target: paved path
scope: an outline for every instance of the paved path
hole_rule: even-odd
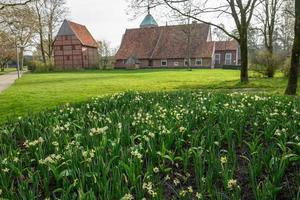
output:
[[[12,85],[18,78],[17,72],[12,72],[4,75],[0,75],[0,93],[1,93]]]

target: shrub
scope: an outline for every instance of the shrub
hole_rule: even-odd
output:
[[[27,63],[28,69],[29,70],[32,72],[45,72],[54,71],[54,67],[52,63],[48,63],[46,64],[40,61],[31,61]]]
[[[257,51],[259,52],[255,53],[251,60],[251,64],[250,67],[252,70],[257,72],[263,75],[264,76],[271,78],[275,76],[276,70],[278,70],[283,63],[282,58],[283,56],[273,53],[272,55],[270,52],[266,51]]]

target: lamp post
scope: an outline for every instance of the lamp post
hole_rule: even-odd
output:
[[[18,80],[20,77],[20,64],[19,53],[19,49],[23,49],[26,47],[23,45],[18,45],[16,46],[17,50],[17,68]]]

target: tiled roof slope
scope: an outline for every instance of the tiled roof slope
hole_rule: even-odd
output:
[[[219,41],[215,42],[215,50],[218,51],[223,51],[230,50],[234,51],[238,49],[239,47],[239,43],[238,45],[237,41],[233,40],[229,41]]]
[[[146,28],[134,29],[130,29],[125,32],[120,48],[116,55],[116,60],[126,59],[131,56],[133,56],[139,59],[170,59],[183,58],[187,57],[188,47],[188,41],[187,43],[188,35],[188,25],[178,25],[176,26],[166,26]],[[212,57],[214,45],[213,42],[208,42],[207,39],[210,33],[210,29],[209,25],[203,24],[193,24],[191,30],[191,36],[192,40],[191,45],[191,57]]]
[[[98,47],[98,45],[96,41],[86,27],[86,26],[76,23],[69,21],[67,21],[70,27],[78,38],[81,41],[82,45],[92,47]]]

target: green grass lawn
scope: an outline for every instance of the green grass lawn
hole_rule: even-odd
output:
[[[16,69],[14,68],[4,68],[6,69],[2,72],[3,71],[0,71],[0,75],[2,75],[12,72],[16,71]]]
[[[144,70],[128,71],[116,70],[114,71],[85,71],[75,72],[53,73],[29,74],[24,75],[22,79],[18,80],[11,88],[0,94],[0,122],[4,122],[7,118],[12,116],[16,117],[27,113],[39,111],[48,108],[52,108],[63,103],[72,102],[80,102],[92,97],[106,95],[122,91],[132,90],[143,91],[163,91],[176,90],[199,89],[217,89],[224,90],[233,89],[237,91],[264,92],[282,94],[288,81],[284,78],[279,77],[272,79],[252,78],[249,84],[243,85],[239,83],[239,71],[231,70],[195,70],[191,71],[181,70]]]

